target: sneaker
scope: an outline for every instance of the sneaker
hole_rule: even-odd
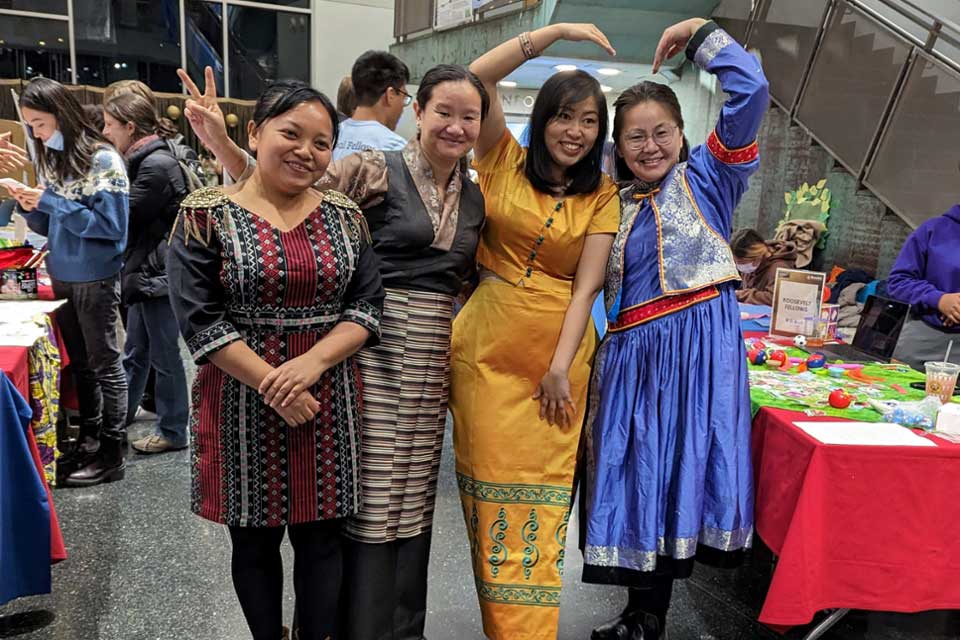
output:
[[[142,407],[138,407],[134,417],[134,422],[145,421],[154,421],[158,418],[157,414],[153,412],[148,410],[141,406]]]
[[[176,446],[170,441],[164,437],[159,435],[153,434],[131,443],[132,448],[136,451],[143,454],[154,454],[185,449],[187,445]]]

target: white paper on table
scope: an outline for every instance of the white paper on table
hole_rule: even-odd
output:
[[[843,422],[810,422],[798,421],[793,424],[824,444],[841,445],[902,446],[937,446],[934,442],[918,435],[909,429],[900,425],[889,423]]]
[[[9,323],[18,323],[32,320],[36,315],[44,313],[49,313],[57,309],[64,304],[67,300],[33,300],[8,300],[0,301],[0,324]]]

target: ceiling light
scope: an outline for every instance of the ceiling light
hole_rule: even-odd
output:
[[[554,69],[559,72],[569,71],[573,71],[577,70],[578,66],[571,64],[559,64],[554,66]]]
[[[42,40],[40,40],[39,42],[38,40],[38,45],[42,47],[45,46],[46,46],[46,42]]]
[[[614,68],[597,68],[597,73],[604,76],[615,76],[620,74],[621,70]]]
[[[612,91],[612,87],[605,85],[601,85],[601,88],[602,92],[607,93],[611,92]]]
[[[503,80],[498,83],[499,86],[507,88],[515,88],[518,86],[517,82],[513,81],[505,80]]]

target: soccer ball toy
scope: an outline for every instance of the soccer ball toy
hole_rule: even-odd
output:
[[[807,344],[807,340],[806,336],[802,335],[796,335],[793,341],[795,345],[799,348],[805,348]]]

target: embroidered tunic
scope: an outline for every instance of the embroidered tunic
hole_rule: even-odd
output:
[[[692,150],[689,161],[675,166],[654,192],[643,192],[635,185],[622,190],[623,216],[608,266],[605,296],[613,326],[602,343],[595,362],[586,437],[585,536],[584,581],[641,586],[655,572],[687,577],[695,555],[740,550],[752,544],[753,494],[749,445],[751,419],[745,356],[739,326],[739,311],[733,288],[737,274],[728,245],[734,210],[758,164],[755,137],[769,103],[766,80],[757,60],[712,23],[705,24],[692,40],[686,54],[700,67],[717,75],[728,99],[708,143]]]
[[[364,401],[361,482],[364,495],[362,509],[345,525],[346,534],[365,543],[384,543],[422,535],[431,530],[450,385],[450,334],[454,298],[475,274],[475,253],[484,219],[483,198],[478,187],[455,171],[442,193],[415,139],[401,151],[363,151],[332,163],[316,188],[340,190],[359,204],[368,223],[386,291],[380,346],[362,350],[357,357],[361,368]],[[417,558],[425,567],[428,557]]]
[[[168,270],[171,301],[189,350],[200,367],[192,391],[192,510],[203,518],[233,526],[268,527],[349,516],[359,509],[360,384],[358,367],[351,357],[326,371],[311,391],[322,407],[313,420],[292,428],[251,389],[207,361],[210,354],[240,339],[269,364],[277,366],[308,351],[338,323],[346,320],[369,329],[372,345],[378,341],[383,293],[377,262],[354,203],[335,192],[325,193],[323,202],[296,228],[282,232],[256,214],[232,202],[219,189],[201,189],[185,199],[169,243]]]

